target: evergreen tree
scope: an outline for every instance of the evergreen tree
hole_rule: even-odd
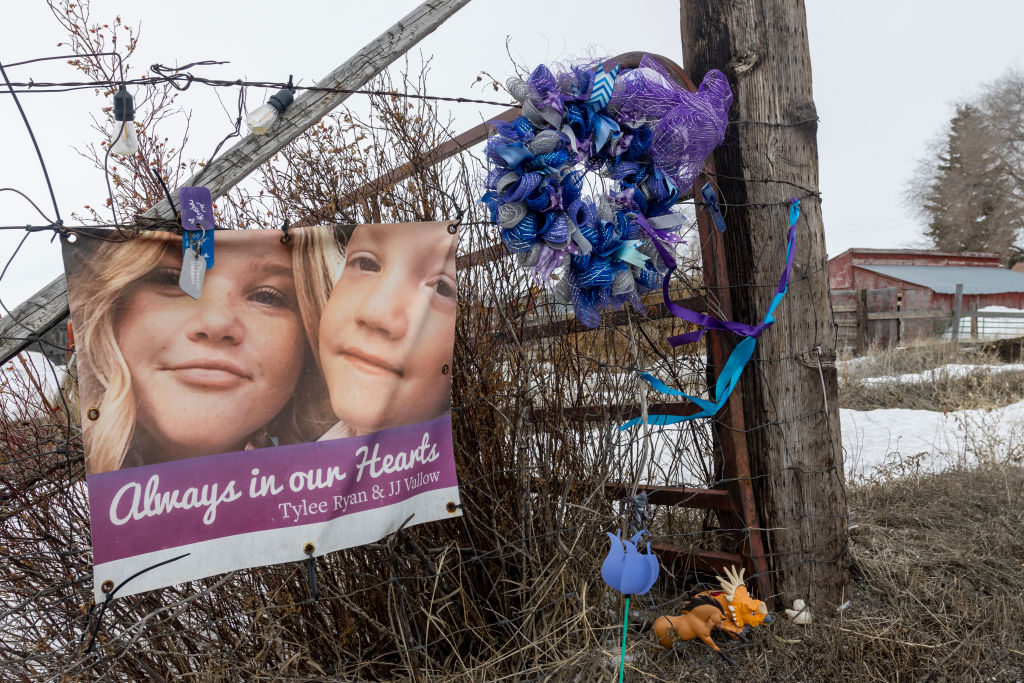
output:
[[[989,86],[976,102],[958,104],[946,134],[929,160],[922,162],[907,194],[918,214],[927,224],[925,235],[935,248],[948,251],[979,251],[1000,253],[1008,265],[1024,258],[1017,239],[1024,225],[1024,173],[1024,139],[1022,98],[1019,93],[1021,74],[1011,71],[1009,75]]]

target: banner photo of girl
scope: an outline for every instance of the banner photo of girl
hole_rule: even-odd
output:
[[[212,265],[206,270],[198,300],[178,285],[184,260],[181,234],[146,231],[126,241],[111,230],[82,230],[75,241],[64,240],[63,253],[76,352],[94,559],[94,595],[101,601],[113,589],[119,597],[238,569],[304,559],[312,545],[314,556],[375,541],[402,527],[457,516],[461,510],[451,439],[451,369],[455,336],[457,235],[450,222],[308,227],[277,230],[217,230]]]

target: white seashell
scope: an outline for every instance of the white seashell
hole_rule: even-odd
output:
[[[786,609],[785,614],[794,624],[803,625],[808,625],[812,623],[812,618],[810,612],[806,607],[805,602],[801,599],[796,599],[793,603],[793,609]]]

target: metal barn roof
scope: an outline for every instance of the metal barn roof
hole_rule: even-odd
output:
[[[894,279],[923,286],[941,294],[954,294],[958,283],[963,284],[963,294],[990,294],[1012,292],[1024,292],[1024,273],[1001,268],[960,266],[874,265],[854,264],[854,268],[861,268]]]

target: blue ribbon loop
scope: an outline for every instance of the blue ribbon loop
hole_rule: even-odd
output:
[[[650,373],[643,373],[640,377],[653,388],[662,393],[686,399],[702,409],[697,413],[684,416],[659,414],[647,416],[647,424],[658,425],[668,425],[690,421],[706,417],[712,417],[724,406],[738,382],[740,376],[753,354],[757,339],[756,335],[745,336],[736,346],[719,374],[712,400],[695,397],[670,387]],[[789,213],[790,226],[787,247],[787,266],[779,289],[769,305],[762,323],[757,327],[763,330],[775,322],[774,312],[788,289],[788,276],[793,260],[796,224],[799,217],[799,200],[793,199],[790,204]],[[620,426],[621,431],[641,423],[643,418],[635,418]],[[701,330],[697,335],[702,335],[705,330]]]

